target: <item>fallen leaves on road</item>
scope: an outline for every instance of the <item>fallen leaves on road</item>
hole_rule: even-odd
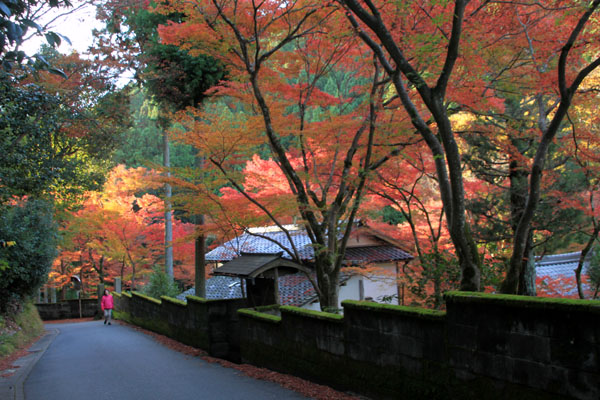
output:
[[[10,355],[0,358],[0,377],[4,378],[9,377],[15,373],[15,369],[20,367],[12,364],[19,359],[29,354],[27,349],[44,335],[41,335],[26,343],[10,354]]]

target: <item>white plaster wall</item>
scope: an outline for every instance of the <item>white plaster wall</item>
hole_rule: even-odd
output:
[[[380,275],[364,277],[363,280],[364,282],[365,298],[369,297],[373,300],[371,301],[382,302],[382,296],[388,296],[397,295],[398,293],[396,277],[396,268],[395,264],[382,264],[378,266],[382,272]],[[396,296],[390,304],[399,304]]]
[[[341,301],[346,300],[359,300],[359,282],[362,277],[354,276],[345,282],[344,286],[340,286],[339,297],[339,301],[338,308],[342,308],[341,305]],[[316,302],[303,306],[303,308],[320,311],[320,302]]]
[[[382,274],[366,276],[355,275],[345,282],[345,285],[340,287],[338,308],[342,308],[340,303],[344,300],[360,300],[360,296],[359,281],[363,281],[365,299],[370,297],[374,302],[382,302],[381,297],[388,296],[397,295],[398,292],[396,282],[396,266],[392,263],[387,264],[382,264],[378,265]],[[304,305],[303,308],[320,311],[320,306],[319,302]],[[394,298],[390,304],[399,304],[398,298]]]

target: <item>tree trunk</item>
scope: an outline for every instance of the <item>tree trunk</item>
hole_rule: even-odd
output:
[[[574,78],[570,77],[571,86],[567,86],[566,66],[568,62],[568,57],[581,33],[586,27],[590,18],[600,5],[600,0],[595,0],[588,5],[586,12],[581,15],[580,19],[561,49],[557,67],[558,77],[558,87],[560,95],[560,102],[549,124],[543,95],[539,95],[538,99],[539,109],[538,124],[542,135],[532,164],[529,182],[527,202],[520,220],[515,231],[513,246],[513,252],[506,278],[501,286],[501,292],[509,294],[517,292],[519,271],[525,254],[526,242],[530,231],[534,213],[540,198],[542,174],[548,150],[570,107],[573,95],[577,92],[579,86],[590,73],[600,66],[600,58],[595,59],[580,70]]]
[[[316,255],[315,260],[319,290],[319,297],[320,307],[322,311],[336,313],[339,311],[339,273],[336,269],[331,259],[326,255]]]
[[[206,249],[206,241],[205,236],[203,233],[196,237],[195,242],[195,295],[199,297],[206,298],[206,277],[205,279],[206,269],[205,257]],[[199,216],[201,221],[199,225],[203,224],[204,220],[203,216]]]
[[[471,234],[469,225],[463,222],[463,228],[464,236],[457,241],[452,239],[458,254],[458,258],[461,270],[461,275],[460,290],[465,291],[474,291],[476,292],[480,290],[481,270],[481,260],[477,250],[476,244]],[[463,211],[463,218],[464,216],[464,209]]]
[[[172,221],[172,208],[171,204],[172,190],[170,184],[166,183],[165,186],[165,242],[165,273],[172,278],[174,277],[173,268],[173,249],[172,244],[173,240]],[[166,170],[166,177],[170,177],[169,167],[170,169],[170,155],[169,140],[166,131],[163,135],[163,164]]]
[[[515,158],[512,158],[509,167],[509,183],[510,181],[509,193],[511,220],[511,226],[514,234],[525,210],[528,193],[528,177],[529,173],[526,167],[522,166]],[[536,296],[535,277],[535,262],[533,250],[533,234],[530,230],[525,245],[524,256],[521,262],[518,273],[518,283],[516,293],[521,295]],[[518,149],[521,154],[524,154],[524,148],[528,146],[518,139],[513,139],[512,144]]]
[[[123,257],[120,273],[121,281],[124,282],[124,272],[126,264],[125,263],[125,258]]]
[[[536,296],[536,280],[535,257],[533,250],[533,237],[531,233],[530,233],[525,253],[528,256],[524,258],[519,278],[519,285],[518,294],[528,296]]]
[[[133,292],[136,288],[135,280],[136,272],[136,265],[132,258],[130,254],[128,253],[127,255],[131,264],[132,268],[131,291],[132,290]]]
[[[206,238],[203,230],[202,233],[195,238],[195,295],[204,298],[206,297],[206,262],[205,258],[206,248]],[[204,157],[196,156],[195,160],[196,168],[201,175],[204,168]],[[205,222],[204,215],[197,215],[195,218],[195,224],[202,230]]]
[[[581,278],[581,272],[582,272],[586,257],[592,249],[593,245],[597,238],[600,233],[600,224],[595,224],[593,232],[581,253],[579,260],[578,265],[574,272],[575,272],[578,294],[580,299],[585,299],[585,295],[583,290]]]

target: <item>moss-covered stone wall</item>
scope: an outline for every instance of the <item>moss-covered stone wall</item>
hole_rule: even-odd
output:
[[[290,373],[346,390],[350,390],[377,398],[448,399],[559,399],[563,398],[600,399],[600,302],[568,301],[460,292],[446,294],[447,312],[354,301],[343,301],[344,317],[291,307],[279,307],[280,317],[270,309],[240,311],[242,326],[241,351],[244,362]]]
[[[344,301],[344,316],[290,307],[275,306],[245,309],[245,300],[208,300],[191,296],[186,303],[170,298],[153,299],[139,294],[115,294],[115,317],[169,336],[184,343],[207,350],[213,356],[249,363],[300,376],[344,390],[349,390],[375,398],[450,399],[600,399],[600,302],[592,301],[546,299],[464,292],[446,293],[446,312],[355,301]]]
[[[600,399],[600,301],[533,298],[518,296],[493,295],[478,293],[452,292],[446,295],[447,317],[449,329],[448,342],[449,360],[457,375],[466,381],[481,378],[494,382],[508,382],[515,386],[531,388],[542,393],[550,393],[581,399]]]
[[[156,299],[134,292],[130,294],[114,294],[115,306],[114,315],[116,319],[120,319],[144,328],[167,336],[189,345],[206,350],[210,355],[235,361],[239,361],[240,357],[239,344],[239,317],[237,310],[246,307],[247,303],[244,299],[222,300],[208,300],[192,296],[187,297],[188,303],[167,297]]]

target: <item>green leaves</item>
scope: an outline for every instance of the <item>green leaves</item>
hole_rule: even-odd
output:
[[[71,41],[65,36],[61,34],[54,32],[47,32],[45,35],[46,40],[50,46],[55,47],[56,47],[60,46],[63,40],[69,44],[70,45],[71,45]]]
[[[0,61],[5,72],[11,72],[15,66],[20,65],[27,60],[27,69],[34,69],[39,66],[44,67],[44,64],[35,63],[35,58],[28,55],[21,51],[15,51],[17,46],[21,45],[29,29],[35,29],[39,35],[44,32],[44,28],[29,16],[32,15],[44,6],[44,2],[33,0],[0,0]],[[44,35],[48,44],[53,47],[59,46],[63,41],[70,43],[69,39],[58,33],[52,32],[47,32]],[[71,2],[66,1],[52,0],[48,2],[50,7],[70,6]]]
[[[4,3],[5,2],[0,1],[0,11],[1,13],[8,17],[12,16],[12,13],[8,6]]]
[[[36,29],[40,34],[43,30],[43,28],[38,24],[34,21],[30,19],[23,19],[22,22],[24,26],[30,27]]]
[[[24,202],[0,208],[0,237],[6,238],[10,237],[15,244],[11,246],[0,246],[0,312],[4,310],[7,304],[13,300],[17,300],[34,293],[35,289],[45,282],[56,253],[56,247],[58,240],[57,227],[53,220],[53,209],[49,202],[30,200]]]

